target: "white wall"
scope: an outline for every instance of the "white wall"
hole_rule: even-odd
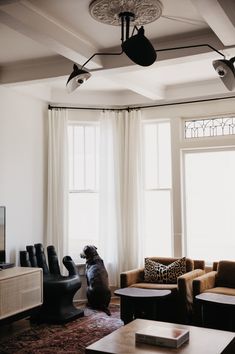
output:
[[[46,201],[47,148],[47,105],[41,101],[28,97],[9,88],[0,87],[0,205],[6,206],[6,260],[18,264],[19,250],[24,250],[26,245],[42,242],[45,231]]]
[[[213,100],[212,101],[202,102],[190,103],[171,105],[160,106],[155,108],[150,108],[142,110],[144,115],[146,119],[156,118],[191,118],[196,117],[194,118],[216,115],[226,114],[235,112],[235,101],[234,97],[229,99]]]

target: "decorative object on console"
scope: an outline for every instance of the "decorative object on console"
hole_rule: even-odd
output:
[[[5,255],[5,239],[6,221],[6,210],[5,206],[0,206],[0,263],[5,263],[6,260]]]
[[[11,268],[15,266],[15,264],[14,263],[10,263],[0,262],[0,270],[5,269]]]
[[[117,55],[125,53],[135,64],[143,66],[150,66],[157,60],[157,52],[206,46],[216,52],[224,58],[220,60],[213,61],[213,65],[216,71],[228,90],[233,90],[235,86],[235,69],[233,65],[235,58],[226,61],[225,55],[220,52],[209,44],[202,44],[169,48],[161,49],[154,49],[153,45],[144,34],[144,25],[157,20],[162,15],[163,7],[161,0],[146,0],[142,1],[136,0],[116,0],[112,1],[106,0],[93,0],[90,4],[89,9],[91,16],[98,21],[110,25],[121,26],[121,52],[102,52],[94,53],[80,68],[74,63],[73,71],[69,77],[66,84],[69,93],[73,92],[79,86],[90,78],[91,74],[83,68],[96,56]],[[130,25],[134,26],[130,37]]]
[[[46,262],[43,246],[42,244],[36,244],[33,246],[26,246],[27,251],[20,251],[20,260],[21,266],[31,266],[43,268],[43,304],[38,314],[35,318],[35,321],[53,323],[64,323],[75,319],[84,315],[83,311],[74,307],[73,302],[73,298],[75,294],[81,287],[81,282],[75,265],[71,257],[67,256],[63,257],[63,263],[70,275],[66,276],[61,276],[57,255],[54,246],[48,246],[47,249],[49,268]]]

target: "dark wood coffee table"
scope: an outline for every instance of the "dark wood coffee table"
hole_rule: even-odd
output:
[[[235,344],[234,337],[235,333],[191,326],[162,322],[141,319],[137,319],[122,327],[87,347],[85,351],[86,354],[103,354],[107,353],[112,354],[163,354],[167,353],[168,354],[172,353],[177,354],[235,354]],[[177,349],[168,348],[135,342],[135,332],[152,325],[159,325],[161,326],[183,328],[189,330],[189,341],[185,343]]]
[[[120,310],[121,315],[120,316],[125,325],[131,321],[136,318],[144,318],[151,319],[155,320],[157,315],[157,307],[159,308],[161,301],[165,300],[168,296],[172,295],[170,290],[161,290],[147,289],[131,287],[125,287],[127,288],[122,288],[115,291],[114,294],[121,297]]]
[[[203,326],[208,327],[233,331],[235,331],[235,322],[234,318],[235,312],[235,296],[229,295],[220,294],[205,292],[196,296],[196,302],[200,305],[202,324]]]

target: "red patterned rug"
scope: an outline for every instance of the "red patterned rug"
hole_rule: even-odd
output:
[[[48,325],[44,324],[38,325],[31,325],[30,329],[26,330],[0,341],[0,354],[49,354],[53,353],[60,354],[84,354],[87,346],[107,335],[123,325],[123,323],[120,319],[119,305],[111,305],[110,308],[111,312],[111,316],[107,316],[104,312],[92,310],[86,308],[84,317],[78,319],[64,325]]]

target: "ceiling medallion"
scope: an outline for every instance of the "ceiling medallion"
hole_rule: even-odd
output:
[[[140,26],[145,24],[150,23],[158,19],[162,14],[163,6],[160,0],[111,0],[93,0],[89,6],[89,10],[92,17],[96,20],[103,23],[111,25],[120,25],[120,20],[119,13],[129,13],[134,14],[134,18],[131,22],[132,25]]]

